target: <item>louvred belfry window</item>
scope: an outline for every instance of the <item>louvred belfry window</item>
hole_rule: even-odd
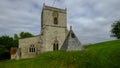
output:
[[[53,22],[56,26],[58,23],[58,17],[59,15],[57,11],[54,11],[53,14]]]
[[[54,20],[54,24],[58,24],[58,18],[55,17]]]

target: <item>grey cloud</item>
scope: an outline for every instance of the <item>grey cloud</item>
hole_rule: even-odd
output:
[[[42,10],[34,8],[34,5],[32,4],[33,2],[29,0],[20,0],[22,1],[18,0],[3,0],[5,1],[1,1],[0,4],[0,9],[1,7],[0,12],[0,22],[1,20],[0,24],[1,22],[0,26],[1,24],[0,29],[0,33],[1,31],[0,35],[8,34],[12,36],[13,36],[14,33],[20,33],[22,31],[32,32],[34,33],[36,32],[33,32],[37,30],[38,32],[38,29],[40,30],[40,28],[37,28],[35,27],[40,26],[40,14],[41,12],[40,11]],[[29,30],[31,29],[34,29],[34,31]],[[36,33],[39,34],[39,33],[40,32]]]
[[[53,5],[54,7],[63,8],[67,8],[67,25],[69,30],[69,26],[72,25],[74,31],[80,40],[83,44],[100,42],[115,39],[109,37],[110,35],[111,25],[114,21],[119,19],[120,17],[120,9],[119,5],[120,1],[118,0],[57,0],[55,4]],[[36,35],[39,34],[40,34],[40,19],[42,7],[44,2],[48,5],[52,6],[54,0],[1,0],[0,3],[0,35],[8,34],[12,36],[15,33],[19,33],[22,31],[27,31],[32,33]]]

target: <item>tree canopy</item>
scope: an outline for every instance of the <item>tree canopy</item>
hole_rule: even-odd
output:
[[[118,39],[120,39],[120,20],[118,21],[116,21],[116,22],[112,24],[112,28],[111,31],[112,35],[110,36],[115,37]]]
[[[4,35],[0,37],[0,60],[9,59],[10,59],[10,51],[11,47],[18,47],[18,42],[19,38],[23,38],[32,37],[34,36],[30,33],[28,32],[21,32],[19,35],[15,34],[14,33],[14,37],[9,37],[11,36]]]
[[[33,37],[33,35],[31,33],[27,32],[22,32],[19,34],[20,38],[22,38]]]
[[[1,36],[0,39],[0,60],[11,58],[10,57],[9,51],[11,47],[13,47],[14,42],[12,37],[6,36]]]

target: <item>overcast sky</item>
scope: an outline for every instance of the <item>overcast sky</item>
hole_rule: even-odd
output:
[[[56,0],[56,3],[53,5],[54,0],[0,0],[0,36],[2,35],[6,35],[13,36],[14,33],[16,33],[18,34],[23,31],[32,33],[32,34],[36,35],[40,34],[40,27],[41,19],[40,19],[42,7],[44,2],[45,2],[46,5],[52,6],[59,8],[67,8],[67,27],[69,30],[69,26],[72,25],[75,33],[78,37],[81,42],[82,43],[84,44],[101,42],[115,39],[110,37],[111,24],[115,21],[120,19],[120,0]]]

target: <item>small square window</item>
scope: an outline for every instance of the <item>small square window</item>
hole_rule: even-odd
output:
[[[75,36],[72,32],[71,34],[71,37],[74,38],[75,38]]]

